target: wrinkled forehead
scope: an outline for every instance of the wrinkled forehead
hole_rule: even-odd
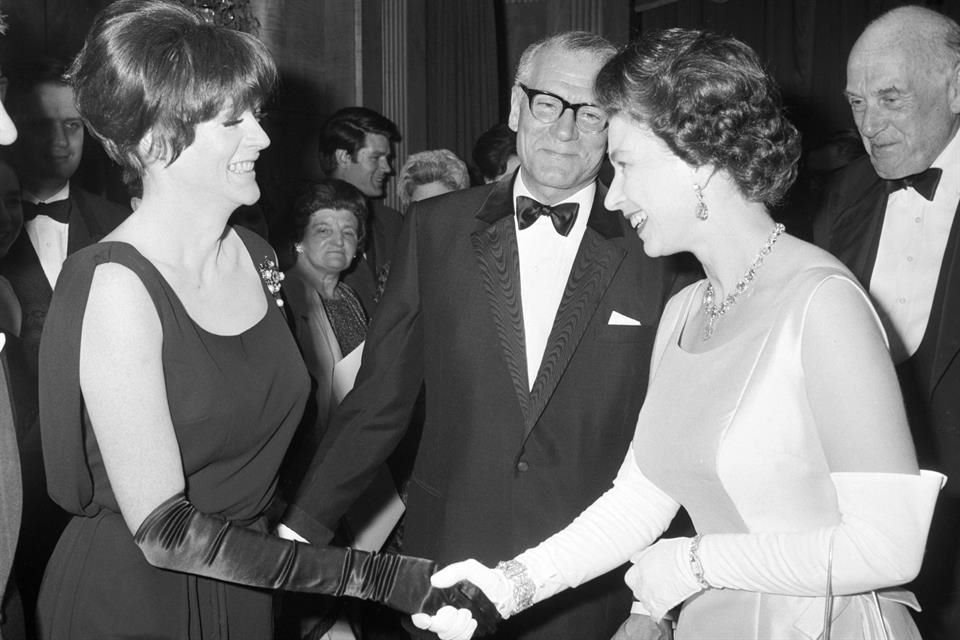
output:
[[[533,89],[549,91],[558,95],[573,103],[591,103],[595,101],[594,84],[597,75],[603,64],[602,59],[587,51],[570,51],[556,46],[539,51],[532,62],[528,86]]]

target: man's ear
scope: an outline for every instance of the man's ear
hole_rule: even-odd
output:
[[[948,85],[948,92],[949,106],[952,113],[956,115],[960,115],[960,61],[951,69]]]
[[[352,156],[347,149],[336,149],[334,155],[335,160],[338,167],[342,168],[354,163]]]
[[[526,95],[520,87],[516,85],[514,85],[511,91],[511,107],[508,119],[508,126],[512,131],[517,132],[519,123],[519,118],[522,107],[522,100],[526,100]]]

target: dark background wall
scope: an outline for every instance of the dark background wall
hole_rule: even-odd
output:
[[[235,6],[246,9],[260,23],[257,32],[276,56],[284,79],[266,124],[274,142],[266,154],[260,174],[268,192],[282,194],[291,177],[317,174],[314,150],[317,125],[333,110],[351,104],[364,104],[381,111],[399,123],[405,138],[398,151],[398,163],[409,153],[428,148],[446,147],[468,160],[473,140],[485,129],[506,116],[513,69],[522,49],[533,40],[559,30],[579,28],[601,32],[618,44],[645,30],[674,26],[707,28],[735,35],[755,48],[782,86],[792,117],[804,134],[806,147],[817,147],[832,133],[853,126],[842,96],[846,56],[857,35],[871,18],[902,3],[888,0],[234,0]],[[0,0],[12,28],[0,42],[0,62],[6,70],[33,54],[71,55],[77,51],[93,15],[111,0]],[[960,19],[960,0],[922,0],[918,2]],[[104,170],[87,170],[99,180]],[[267,209],[283,208],[280,199]]]

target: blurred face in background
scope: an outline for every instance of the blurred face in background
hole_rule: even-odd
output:
[[[418,185],[413,188],[410,195],[410,203],[416,202],[455,190],[448,185],[440,181],[436,181]]]
[[[17,102],[15,116],[20,133],[20,138],[15,147],[15,156],[23,186],[42,198],[52,195],[66,184],[76,171],[81,160],[84,137],[84,125],[74,103],[74,93],[70,86],[49,82],[39,84]]]

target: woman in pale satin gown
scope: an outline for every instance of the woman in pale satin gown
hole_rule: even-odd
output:
[[[626,579],[636,598],[633,613],[617,633],[616,639],[664,637],[674,625],[676,639],[813,639],[823,634],[828,574],[833,594],[833,638],[870,638],[881,607],[891,631],[918,638],[905,604],[917,604],[909,592],[892,588],[911,580],[920,568],[930,516],[944,477],[918,469],[898,387],[881,325],[864,290],[834,257],[785,233],[768,212],[794,181],[800,148],[798,133],[782,114],[777,89],[750,48],[733,38],[675,28],[642,37],[615,56],[597,76],[597,98],[609,115],[609,154],[616,173],[605,204],[630,220],[651,257],[691,251],[702,264],[706,278],[687,287],[669,302],[659,327],[649,387],[633,441],[613,486],[566,529],[492,570],[472,560],[452,565],[433,577],[435,586],[466,577],[482,587],[505,618],[631,560]],[[682,504],[698,531],[694,538],[658,539]],[[415,615],[415,624],[451,636],[458,630],[448,620]]]

